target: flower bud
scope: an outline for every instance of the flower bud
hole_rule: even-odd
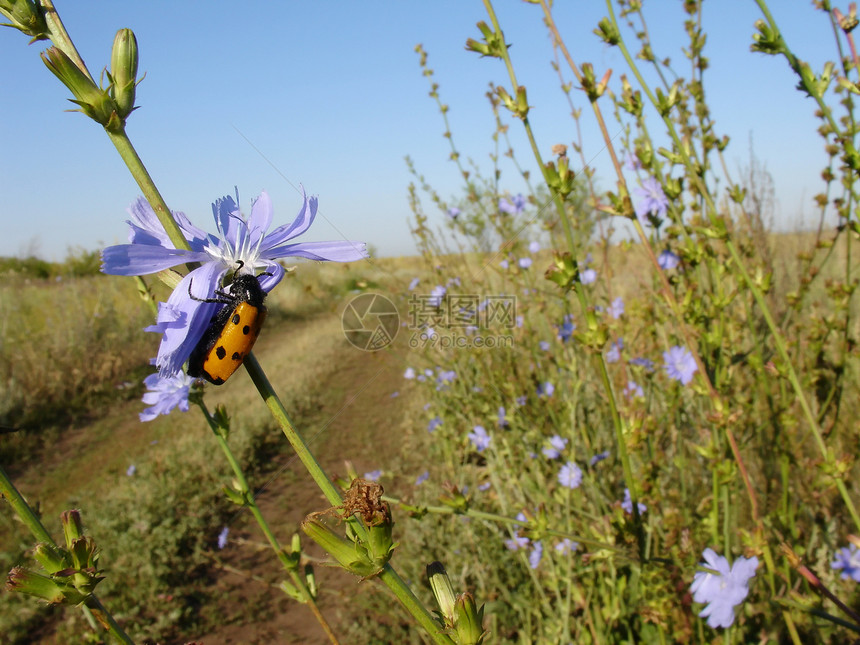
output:
[[[65,597],[62,589],[52,578],[29,570],[22,567],[15,567],[8,573],[6,584],[8,590],[35,596],[51,604],[59,604],[63,602]]]
[[[104,126],[108,131],[115,132],[122,131],[123,121],[118,115],[116,105],[107,91],[99,88],[87,74],[82,70],[63,52],[54,46],[41,53],[42,58],[46,65],[72,93],[76,98],[68,100],[80,106],[78,110]]]
[[[76,509],[61,512],[61,523],[63,527],[65,541],[68,548],[71,549],[74,541],[83,535],[83,528],[80,511]]]
[[[459,645],[481,645],[484,639],[485,633],[482,626],[484,607],[478,609],[473,597],[470,593],[464,593],[457,597],[455,605],[455,614],[454,625],[457,635]]]
[[[116,34],[111,57],[111,82],[110,93],[116,104],[118,114],[123,120],[134,110],[136,79],[138,67],[138,46],[134,33],[129,29],[121,29]]]
[[[436,561],[427,566],[427,575],[433,593],[439,606],[442,617],[446,626],[453,626],[454,622],[454,612],[456,599],[454,593],[449,577],[444,567],[440,562]]]
[[[41,6],[33,0],[0,0],[0,13],[11,21],[5,26],[11,26],[32,37],[33,41],[49,39],[48,28]]]
[[[34,557],[48,574],[53,574],[68,567],[69,564],[60,550],[52,544],[40,543],[34,548]]]

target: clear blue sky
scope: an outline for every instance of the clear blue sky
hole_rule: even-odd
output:
[[[384,256],[414,253],[408,222],[407,183],[411,180],[402,158],[408,153],[444,198],[458,196],[461,183],[442,134],[443,126],[419,69],[415,45],[421,42],[429,53],[460,150],[489,171],[493,121],[485,96],[488,81],[507,84],[502,63],[465,51],[464,41],[478,34],[475,23],[487,18],[479,0],[316,2],[103,2],[58,0],[55,5],[94,75],[108,64],[115,30],[131,27],[139,39],[141,72],[146,72],[127,131],[171,207],[185,212],[199,226],[211,228],[211,202],[238,187],[243,208],[264,188],[272,195],[277,224],[292,219],[301,202],[293,187],[301,183],[320,198],[320,211],[330,223],[319,221],[307,239],[349,238],[369,242]],[[68,109],[67,92],[38,58],[44,43],[29,44],[17,30],[0,29],[0,186],[2,190],[0,255],[23,255],[33,250],[47,259],[62,259],[69,247],[93,248],[126,240],[126,208],[140,193],[99,125]],[[776,179],[782,226],[792,228],[801,214],[812,215],[811,197],[822,188],[818,175],[825,159],[811,101],[793,89],[796,82],[782,60],[748,51],[757,9],[752,0],[725,0],[704,3],[710,67],[705,84],[718,130],[733,137],[726,154],[733,171],[748,161],[748,139],[754,135],[756,153]],[[545,156],[554,144],[574,141],[574,125],[550,63],[552,52],[538,7],[513,0],[499,0],[495,5],[522,84],[528,87],[532,122]],[[557,2],[556,19],[577,63],[591,61],[599,73],[613,67],[613,89],[625,67],[616,49],[606,47],[590,32],[605,13],[604,2]],[[833,50],[829,24],[808,2],[770,2],[786,38],[798,54],[819,65]],[[658,57],[670,56],[683,74],[689,69],[679,49],[684,39],[680,1],[653,0],[645,5]],[[610,186],[602,145],[591,116],[584,112],[585,150]],[[502,184],[514,194],[525,189],[513,167],[503,165]],[[524,140],[513,122],[514,145]],[[530,159],[521,145],[520,160]]]

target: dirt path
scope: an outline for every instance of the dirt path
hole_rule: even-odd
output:
[[[324,388],[323,404],[312,417],[303,419],[303,432],[315,455],[330,476],[345,476],[345,460],[351,460],[359,474],[379,468],[392,469],[397,465],[403,417],[414,403],[405,396],[391,396],[403,386],[404,361],[402,348],[368,354],[351,347],[341,338],[328,362],[328,369],[317,375],[319,386]],[[225,571],[218,579],[219,594],[224,600],[222,607],[226,624],[214,632],[196,638],[207,644],[303,643],[312,644],[329,642],[307,608],[287,598],[283,593],[247,576]],[[297,459],[289,457],[273,474],[257,498],[261,509],[282,543],[287,544],[308,512],[326,509],[328,505]],[[258,548],[263,538],[250,515],[246,513],[231,526],[231,535],[247,541],[224,551],[225,564],[274,584],[285,577],[278,570],[270,550]],[[341,570],[316,564],[315,575],[320,588],[320,608],[337,633],[349,616],[342,611],[352,595],[360,592],[358,580]],[[304,549],[314,558],[324,554],[308,540],[303,540]],[[277,358],[267,353],[269,363]],[[271,342],[277,347],[279,339],[274,337]]]

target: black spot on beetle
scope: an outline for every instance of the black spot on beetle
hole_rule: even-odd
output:
[[[219,359],[223,360],[225,358],[226,354],[226,350],[223,345],[216,347],[215,353],[218,358]]]
[[[240,316],[238,313],[234,313],[233,317],[232,318],[232,322],[234,325],[238,325],[240,321]]]
[[[242,332],[244,335],[248,335],[250,332],[250,326],[247,325],[243,327]]]
[[[243,355],[239,352],[234,352],[232,359],[235,361],[241,361],[243,357]]]

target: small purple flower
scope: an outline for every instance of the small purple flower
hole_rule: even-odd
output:
[[[455,370],[441,370],[438,375],[436,381],[440,384],[444,384],[449,383],[456,379],[457,375]]]
[[[557,459],[566,447],[569,440],[556,434],[549,439],[550,446],[542,448],[542,454],[549,459]]]
[[[504,428],[510,426],[506,418],[506,410],[504,406],[500,406],[498,410],[498,423],[497,421],[499,427]]]
[[[523,257],[518,260],[518,264],[520,268],[524,269],[528,269],[532,264],[532,259],[528,257]]]
[[[461,210],[459,208],[455,207],[451,207],[447,209],[447,216],[453,220],[456,220],[459,215],[461,214]]]
[[[642,387],[633,380],[629,380],[624,390],[624,394],[628,397],[639,398],[644,398],[644,392]]]
[[[690,590],[696,603],[709,603],[699,614],[700,617],[707,617],[707,624],[712,628],[722,627],[727,628],[734,623],[734,607],[743,602],[749,592],[749,580],[755,576],[758,560],[755,556],[751,558],[739,557],[730,568],[726,558],[718,555],[708,547],[703,553],[705,561],[699,565],[712,571],[696,571]]]
[[[601,461],[605,460],[610,456],[610,452],[608,450],[603,452],[596,454],[592,456],[589,462],[590,466],[594,466]]]
[[[491,437],[481,425],[475,425],[472,432],[467,435],[467,436],[478,452],[481,452],[490,446]]]
[[[442,421],[440,417],[437,416],[430,420],[427,428],[428,432],[433,433],[438,427],[442,425]]]
[[[619,338],[619,339],[611,344],[609,349],[606,354],[606,361],[609,363],[614,363],[620,360],[620,351],[623,347],[623,339]]]
[[[634,192],[640,199],[635,206],[635,214],[640,220],[649,215],[660,218],[665,216],[669,202],[659,182],[653,177],[647,177],[642,183],[641,187],[634,188]]]
[[[526,405],[527,401],[527,397],[525,395],[521,396],[520,396],[515,399],[516,404],[521,407],[522,406]]]
[[[556,544],[555,543],[554,549],[561,555],[563,555],[575,552],[579,548],[579,543],[571,540],[570,538],[564,538]]]
[[[549,351],[551,346],[549,342],[547,341],[539,341],[539,346],[542,351]]]
[[[836,553],[834,561],[831,563],[832,569],[842,569],[841,579],[852,579],[856,582],[860,582],[860,551],[853,543],[846,547],[842,548]]]
[[[553,394],[555,389],[553,384],[547,381],[539,385],[537,389],[537,393],[539,397],[551,397]]]
[[[698,370],[694,357],[686,348],[679,346],[675,346],[663,353],[664,364],[664,368],[669,378],[680,381],[682,385],[687,385],[692,381],[693,375]]]
[[[487,490],[491,487],[491,482],[488,481],[481,484],[477,487],[479,491],[483,492]]]
[[[621,503],[621,506],[626,513],[631,514],[633,513],[632,501],[630,493],[629,488],[625,488],[624,493],[624,499]],[[647,506],[641,502],[637,502],[637,507],[640,515],[644,514],[647,510]]]
[[[135,465],[131,464],[127,469],[126,474],[129,478],[135,475],[137,470]]]
[[[620,297],[616,297],[605,311],[614,319],[617,319],[624,314],[625,310],[623,299]]]
[[[569,461],[561,467],[558,476],[558,480],[561,485],[573,489],[578,488],[581,484],[583,477],[582,471],[578,465],[573,462]]]
[[[408,287],[408,291],[412,291],[417,287],[420,282],[419,278],[415,277],[411,281]]]
[[[382,469],[378,469],[364,473],[364,479],[375,482],[379,480],[383,473]]]
[[[559,328],[558,338],[563,342],[566,342],[571,339],[573,332],[577,329],[576,324],[572,320],[572,319],[568,314],[564,319],[561,326]]]
[[[530,542],[529,537],[521,537],[518,535],[513,538],[504,541],[506,548],[511,551],[516,551],[522,548],[527,548]]]
[[[446,284],[450,287],[451,286],[461,287],[461,280],[459,276],[455,276],[455,277],[450,278]]]
[[[503,259],[499,264],[501,268],[506,269],[510,268],[509,267],[509,262],[507,259]]]
[[[403,375],[403,378],[408,379],[415,379],[416,375],[415,369],[411,367],[407,367]]]
[[[539,252],[541,248],[540,244],[536,241],[532,241],[529,245],[529,249],[530,253],[535,254]]]
[[[529,564],[531,569],[537,569],[539,565],[542,558],[543,552],[543,547],[541,541],[535,541],[532,546],[532,550],[529,556]]]
[[[624,164],[626,169],[633,171],[640,169],[642,167],[638,157],[635,153],[631,152],[627,152],[625,156],[625,162]]]
[[[153,373],[143,380],[148,390],[142,397],[143,403],[152,406],[143,410],[139,415],[140,420],[144,422],[153,420],[160,414],[167,415],[175,408],[179,408],[183,412],[187,412],[189,408],[189,397],[191,386],[197,379],[187,376],[183,371],[165,378],[158,373]]]
[[[219,289],[224,289],[223,280],[229,272],[259,276],[260,287],[267,293],[283,279],[286,269],[276,260],[287,257],[293,257],[344,262],[356,261],[368,257],[364,243],[347,241],[290,243],[310,228],[316,216],[319,201],[303,193],[303,206],[293,222],[265,234],[272,221],[273,211],[270,198],[265,190],[252,204],[250,217],[243,219],[236,201],[230,195],[219,199],[212,206],[218,234],[213,236],[194,226],[184,214],[175,211],[173,215],[191,250],[176,249],[149,204],[141,197],[130,208],[130,244],[110,246],[102,251],[102,271],[109,274],[131,276],[152,274],[182,264],[200,262],[200,266],[181,279],[166,303],[160,303],[156,324],[146,329],[163,334],[156,361],[159,372],[165,377],[178,374],[221,305],[203,301]]]
[[[222,551],[227,545],[228,541],[229,529],[226,525],[219,533],[217,537],[217,548]]]
[[[658,265],[664,270],[671,270],[676,268],[680,262],[680,258],[676,254],[669,250],[663,250],[658,257]]]
[[[637,357],[630,360],[629,363],[636,366],[643,367],[646,371],[650,372],[654,370],[654,365],[653,361],[647,358],[641,357]]]
[[[420,485],[429,479],[429,472],[430,471],[426,470],[424,472],[419,475],[416,479],[415,484],[416,486]]]
[[[581,284],[585,285],[590,284],[595,282],[597,278],[597,273],[594,269],[589,267],[580,272],[580,280]]]
[[[501,198],[499,201],[499,210],[504,213],[511,215],[518,214],[524,210],[526,203],[526,198],[521,194],[519,194],[509,200],[506,198]]]
[[[443,298],[446,296],[447,290],[444,286],[438,285],[432,289],[428,302],[430,305],[437,308],[441,306]]]
[[[524,316],[520,315],[517,315],[515,321],[516,327],[518,328],[522,328],[524,324]]]

